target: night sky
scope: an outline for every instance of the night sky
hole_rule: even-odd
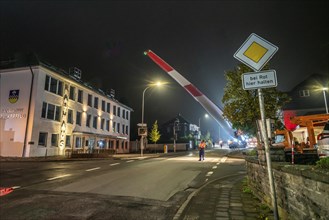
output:
[[[150,127],[156,119],[160,125],[180,113],[191,123],[198,124],[198,119],[207,112],[175,81],[143,54],[144,50],[151,49],[165,60],[214,102],[218,106],[223,107],[221,101],[226,82],[224,72],[235,68],[239,62],[232,56],[252,32],[256,33],[280,48],[270,62],[271,68],[277,70],[278,90],[287,91],[312,74],[328,74],[329,50],[329,1],[312,0],[308,1],[234,1],[78,1],[0,1],[0,41],[1,61],[16,52],[34,52],[52,64],[65,70],[74,65],[82,70],[82,80],[89,82],[106,91],[112,88],[116,90],[116,98],[134,109],[131,123],[133,127],[141,121],[141,111],[142,93],[149,82],[160,80],[170,82],[166,87],[148,90],[145,95],[145,120]],[[218,125],[210,118],[201,118],[201,127],[211,131],[214,135],[218,134]]]

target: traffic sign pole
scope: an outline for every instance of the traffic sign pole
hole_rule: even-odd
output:
[[[277,220],[279,219],[278,214],[277,205],[276,194],[273,177],[273,173],[272,169],[271,162],[269,147],[268,136],[266,130],[266,122],[265,124],[266,119],[265,115],[264,98],[262,92],[262,91],[259,87],[258,91],[259,101],[261,117],[262,124],[261,128],[261,132],[263,139],[265,147],[265,151],[267,164],[269,179],[271,196],[273,209],[274,214],[274,218]]]
[[[277,85],[276,75],[275,71],[267,71],[259,72],[278,50],[278,47],[272,44],[264,39],[253,33],[249,37],[238,50],[234,55],[234,57],[251,68],[257,72],[253,73],[247,73],[242,76],[243,86],[243,90],[254,89],[258,89],[259,103],[260,107],[261,119],[262,124],[261,128],[261,132],[265,147],[266,159],[270,186],[270,190],[273,208],[274,216],[275,220],[279,220],[277,205],[276,195],[273,177],[269,147],[268,136],[266,132],[266,122],[265,113],[264,100],[261,88],[270,87],[276,87]]]

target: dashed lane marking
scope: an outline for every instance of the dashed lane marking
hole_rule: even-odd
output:
[[[62,178],[69,176],[71,176],[71,174],[65,174],[63,175],[57,176],[52,178],[46,179],[49,181]]]
[[[114,164],[110,164],[110,166],[115,166],[121,164],[119,163],[112,163]]]
[[[130,161],[126,161],[126,163],[130,163],[135,161],[133,160],[128,160]]]
[[[217,166],[213,166],[212,169],[217,169]]]
[[[93,168],[86,170],[87,172],[97,170],[102,168],[100,167],[95,167],[97,168]]]
[[[206,174],[206,176],[210,176],[214,173],[211,171],[210,171]]]

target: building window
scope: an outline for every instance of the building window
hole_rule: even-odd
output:
[[[101,129],[104,130],[104,127],[105,119],[102,118],[101,121]]]
[[[69,99],[74,100],[75,100],[75,87],[71,86],[70,87]]]
[[[73,110],[69,109],[68,110],[68,115],[67,122],[71,124],[73,124]]]
[[[106,120],[106,130],[109,131],[109,129],[110,121],[108,120]]]
[[[116,107],[117,106],[113,105],[113,115],[116,115]]]
[[[76,137],[75,142],[75,148],[82,148],[82,138],[78,137]]]
[[[58,134],[52,134],[51,137],[51,146],[56,147],[58,146]]]
[[[63,95],[63,82],[54,78],[53,78],[48,75],[46,75],[45,86],[45,90],[61,96]]]
[[[105,112],[105,102],[106,101],[102,100],[102,106],[101,107],[103,112]]]
[[[78,102],[82,104],[83,104],[83,91],[82,90],[78,90]]]
[[[40,132],[39,134],[38,145],[41,146],[45,146],[46,148],[47,137],[47,133],[43,132]]]
[[[122,112],[122,116],[125,120],[125,110],[123,108]]]
[[[62,107],[58,106],[44,102],[43,101],[42,112],[41,118],[46,118],[52,120],[60,121],[60,118],[61,108]]]
[[[129,118],[129,114],[127,110],[126,112],[126,118],[128,121]]]
[[[126,133],[128,136],[128,124],[126,127]]]
[[[302,97],[309,97],[310,95],[309,90],[300,90],[299,92],[299,96]]]
[[[116,132],[116,122],[113,122],[112,126],[113,132]]]
[[[117,123],[117,133],[120,133],[120,123]]]
[[[88,94],[88,104],[87,102],[88,106],[92,107],[92,95]]]
[[[87,116],[86,125],[88,127],[90,127],[91,117],[92,116],[88,114]]]
[[[93,118],[93,128],[97,129],[97,118],[99,117],[95,116]]]
[[[121,110],[119,106],[117,109],[117,116],[120,117]]]
[[[123,134],[125,131],[125,125],[122,125],[122,130],[121,130]]]
[[[107,113],[110,113],[110,103],[107,103]]]
[[[66,136],[66,141],[65,146],[67,147],[71,147],[71,136],[69,135]]]
[[[78,112],[77,110],[76,119],[76,124],[80,126],[81,126],[81,114],[82,116],[81,112]]]
[[[94,108],[98,109],[98,97],[94,97]]]

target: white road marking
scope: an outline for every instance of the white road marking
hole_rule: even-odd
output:
[[[221,163],[219,162],[217,163],[215,164],[218,165]]]
[[[114,164],[110,164],[110,166],[113,166],[121,164],[119,163],[112,163]]]
[[[15,186],[11,187],[13,189],[17,189],[22,187],[20,186]]]
[[[130,161],[126,161],[126,163],[134,162],[134,160],[128,160]]]
[[[48,181],[57,179],[62,178],[69,176],[71,176],[71,174],[66,174],[58,176],[51,178],[47,179]]]
[[[222,163],[226,161],[227,159],[227,157],[223,157],[221,160]]]
[[[217,169],[217,166],[213,166],[212,169]]]
[[[100,169],[102,167],[95,167],[97,168],[93,168],[86,170],[87,172]]]
[[[210,176],[214,173],[211,171],[210,171],[206,174],[206,176]]]

